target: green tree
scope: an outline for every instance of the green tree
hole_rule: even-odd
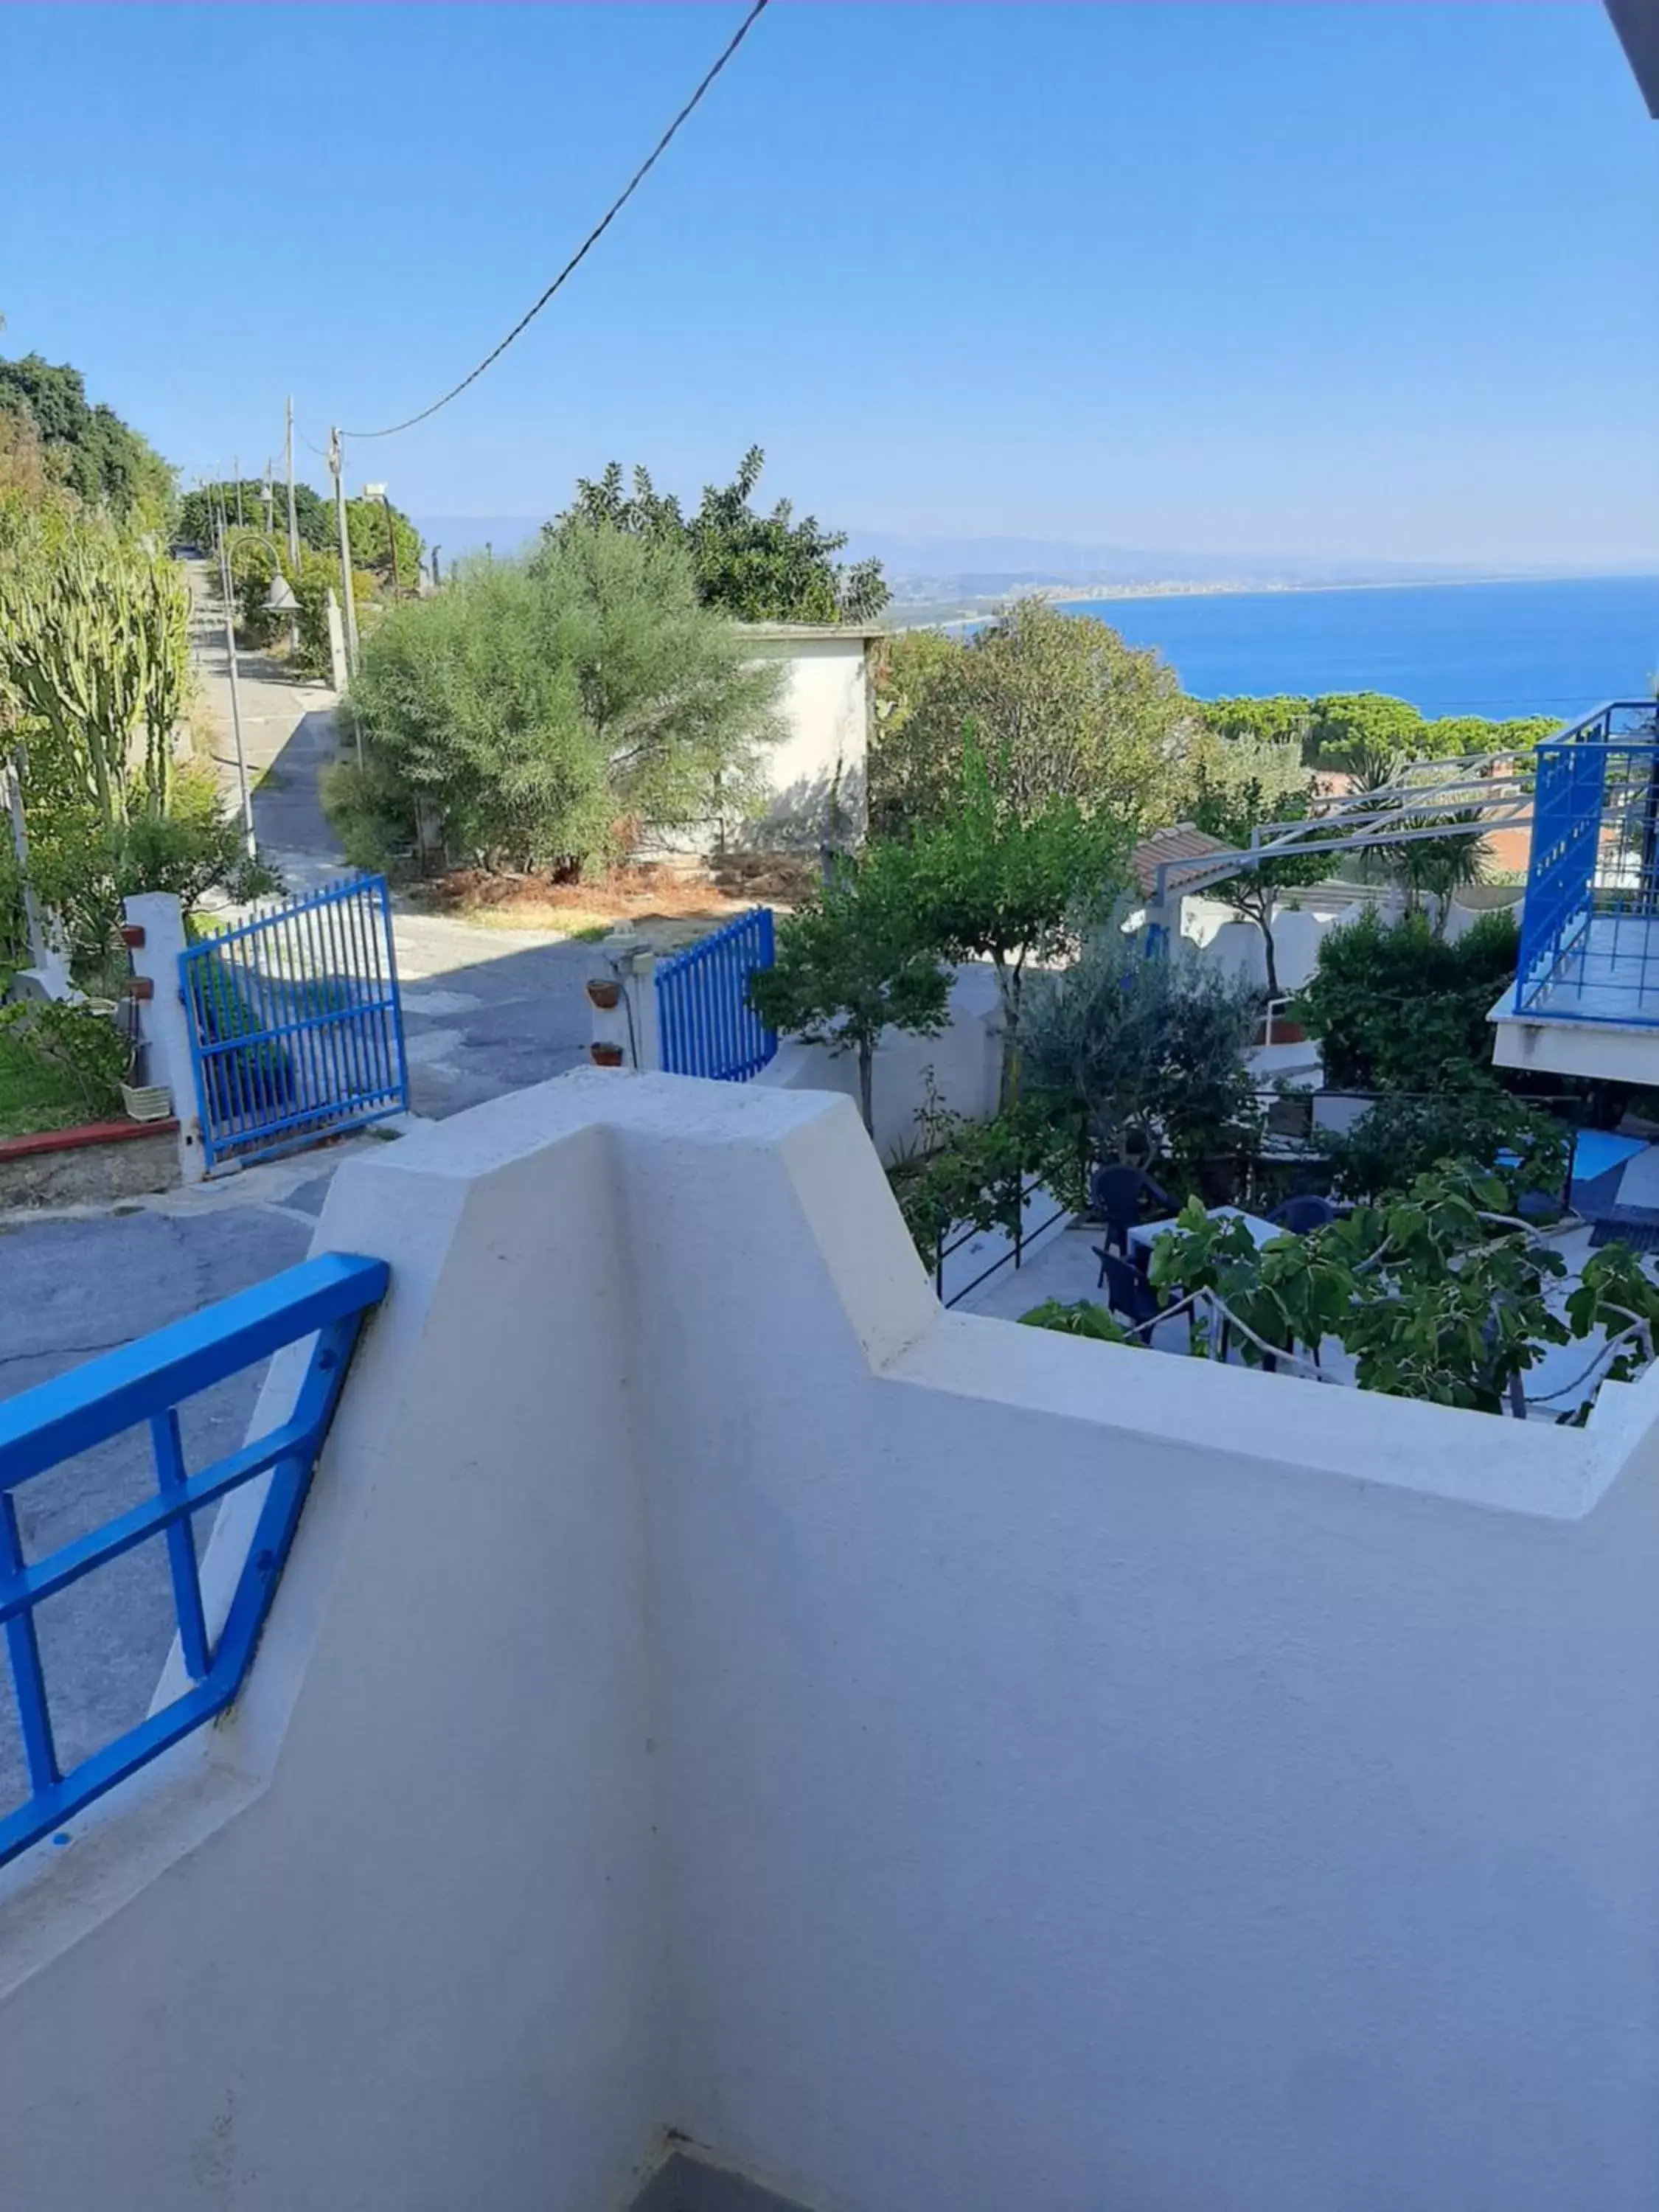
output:
[[[0,408],[32,422],[51,472],[88,507],[106,509],[117,520],[157,530],[164,526],[173,494],[173,472],[149,443],[106,405],[88,403],[82,374],[67,364],[52,366],[37,353],[0,362]]]
[[[439,842],[452,860],[492,867],[580,869],[626,853],[646,828],[684,827],[741,807],[754,791],[763,748],[776,736],[777,667],[754,665],[732,625],[700,605],[684,548],[593,524],[565,529],[529,562],[469,563],[441,594],[390,608],[365,640],[349,701],[368,748],[371,789],[335,781],[337,803],[378,814],[392,842],[411,848]]]
[[[1296,747],[1299,757],[1312,761],[1313,702],[1309,696],[1278,695],[1262,697],[1228,696],[1203,703],[1201,712],[1204,722],[1213,734],[1229,743],[1250,743],[1261,745]]]
[[[574,505],[545,529],[552,538],[570,525],[606,526],[633,535],[684,544],[691,556],[700,599],[739,622],[787,621],[829,623],[873,621],[890,596],[877,561],[843,565],[836,559],[847,543],[846,532],[825,532],[812,515],[795,520],[791,502],[781,500],[768,514],[757,513],[750,503],[765,462],[759,446],[747,451],[728,485],[705,487],[698,509],[688,519],[675,495],[658,493],[647,470],[634,469],[631,495],[625,488],[622,465],[613,460],[597,480],[579,479]]]
[[[1449,758],[1470,755],[1508,753],[1515,757],[1530,753],[1540,742],[1555,733],[1562,725],[1554,717],[1537,716],[1495,720],[1474,716],[1455,716],[1431,720],[1425,726],[1419,757]]]
[[[1054,962],[1073,945],[1081,926],[1100,914],[1125,880],[1128,839],[1118,818],[1107,814],[1087,815],[1073,798],[1052,798],[1023,817],[997,795],[983,755],[970,739],[965,755],[958,800],[948,819],[920,833],[895,866],[912,876],[914,908],[923,935],[951,960],[988,958],[996,974],[1003,1018],[1001,1099],[1008,1106],[1016,1091],[1024,985],[1028,963]]]
[[[1306,821],[1310,809],[1309,782],[1297,744],[1237,738],[1200,757],[1191,817],[1197,828],[1240,850],[1249,848],[1252,833],[1275,824]],[[1279,995],[1273,922],[1283,893],[1324,881],[1333,865],[1330,856],[1313,850],[1263,861],[1213,887],[1238,915],[1255,925],[1263,939],[1267,996],[1273,1000]]]
[[[418,588],[425,544],[415,526],[402,511],[379,500],[357,499],[346,501],[348,535],[354,569],[372,573],[387,590],[397,581],[404,594],[413,594]],[[331,538],[328,550],[336,550]],[[396,545],[395,564],[392,548]]]
[[[1372,909],[1324,935],[1315,975],[1296,1001],[1297,1017],[1321,1043],[1326,1082],[1333,1088],[1426,1092],[1467,1088],[1489,1079],[1492,1070],[1491,1007],[1514,975],[1518,942],[1514,917],[1503,909],[1481,917],[1455,945],[1437,938],[1421,915],[1408,915],[1390,925]]]
[[[872,1132],[873,1060],[882,1032],[889,1025],[923,1035],[938,1034],[946,1024],[951,977],[919,930],[909,857],[900,848],[877,845],[855,861],[839,862],[819,888],[779,928],[775,965],[750,975],[750,1003],[770,1028],[857,1056],[860,1111],[866,1130]]]
[[[1255,993],[1193,961],[1146,959],[1121,943],[1101,937],[1091,943],[1073,967],[1031,979],[1023,1025],[1023,1076],[1030,1091],[1048,1094],[1060,1111],[1074,1109],[1085,1118],[1095,1158],[1113,1159],[1131,1152],[1166,1157],[1177,1175],[1196,1182],[1207,1158],[1254,1145],[1259,1123],[1246,1056],[1259,1022]]]
[[[1197,709],[1182,695],[1175,672],[1153,653],[1130,649],[1111,627],[1094,618],[1066,615],[1041,598],[1027,598],[927,670],[896,735],[881,737],[872,768],[872,799],[885,826],[905,816],[909,828],[946,818],[957,799],[964,735],[971,732],[984,750],[999,796],[1019,816],[1030,815],[1055,799],[1071,798],[1087,812],[1109,811],[1139,832],[1176,820],[1189,788],[1193,757],[1202,732]]]
[[[218,514],[222,512],[235,527],[238,484],[234,480],[192,489],[180,496],[174,528],[177,540],[209,550],[216,541]],[[302,546],[324,554],[337,554],[337,529],[334,504],[306,483],[295,482],[295,528]],[[263,531],[264,483],[262,478],[240,480],[244,526]],[[279,482],[273,488],[271,532],[284,547],[287,543],[287,483]]]
[[[1360,754],[1380,754],[1396,759],[1418,758],[1425,752],[1426,726],[1417,708],[1389,694],[1363,693],[1324,695],[1311,701],[1308,757],[1323,769],[1350,769]]]

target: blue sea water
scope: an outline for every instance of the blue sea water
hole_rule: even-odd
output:
[[[1408,700],[1427,716],[1468,714],[1497,718],[1543,713],[1570,720],[1610,698],[1650,696],[1659,663],[1659,578],[1620,577],[1564,580],[1107,599],[1066,602],[1067,611],[1097,614],[1134,646],[1155,647],[1175,666],[1188,692],[1200,698],[1375,690]]]

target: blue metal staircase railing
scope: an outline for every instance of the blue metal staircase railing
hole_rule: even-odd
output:
[[[0,1826],[0,1865],[15,1857],[231,1704],[246,1679],[363,1319],[385,1294],[390,1272],[382,1260],[328,1253],[0,1404],[0,1612],[32,1794]],[[58,1759],[34,1615],[41,1603],[143,1542],[160,1537],[167,1548],[177,1626],[190,1689],[65,1773]],[[16,1488],[50,1468],[140,1423],[149,1424],[158,1480],[155,1496],[37,1561],[25,1561],[16,1510]],[[290,1418],[264,1436],[193,1474],[183,1465],[178,1404],[290,1344],[316,1338]],[[271,1479],[224,1624],[216,1640],[205,1625],[191,1516],[269,1470]]]

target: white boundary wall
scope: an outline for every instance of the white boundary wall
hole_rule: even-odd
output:
[[[1002,1014],[994,971],[988,963],[969,963],[958,967],[951,991],[948,1026],[934,1037],[889,1028],[878,1042],[872,1082],[874,1146],[884,1162],[891,1164],[920,1149],[923,1139],[917,1115],[926,1102],[930,1075],[941,1105],[975,1121],[989,1120],[997,1111],[1000,1080]],[[857,1103],[859,1083],[857,1054],[784,1037],[773,1060],[753,1080],[766,1088],[838,1092]]]
[[[660,2126],[673,2126],[825,2212],[1651,2212],[1659,2188],[1659,1382],[1611,1390],[1587,1432],[1514,1424],[939,1314],[848,1102],[761,1088],[582,1074],[483,1107],[339,1170],[318,1243],[388,1256],[393,1287],[354,1374],[240,1710],[9,1878],[0,1911],[0,2200],[31,2212],[246,2207],[259,2212],[599,2212],[624,2200]]]

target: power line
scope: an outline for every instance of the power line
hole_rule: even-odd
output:
[[[374,430],[347,430],[341,434],[359,439],[374,439],[398,434],[429,418],[476,381],[504,353],[562,286],[624,207],[736,52],[770,0],[755,0],[731,40],[615,201],[534,304],[505,337],[466,376],[422,410],[395,424]]]

